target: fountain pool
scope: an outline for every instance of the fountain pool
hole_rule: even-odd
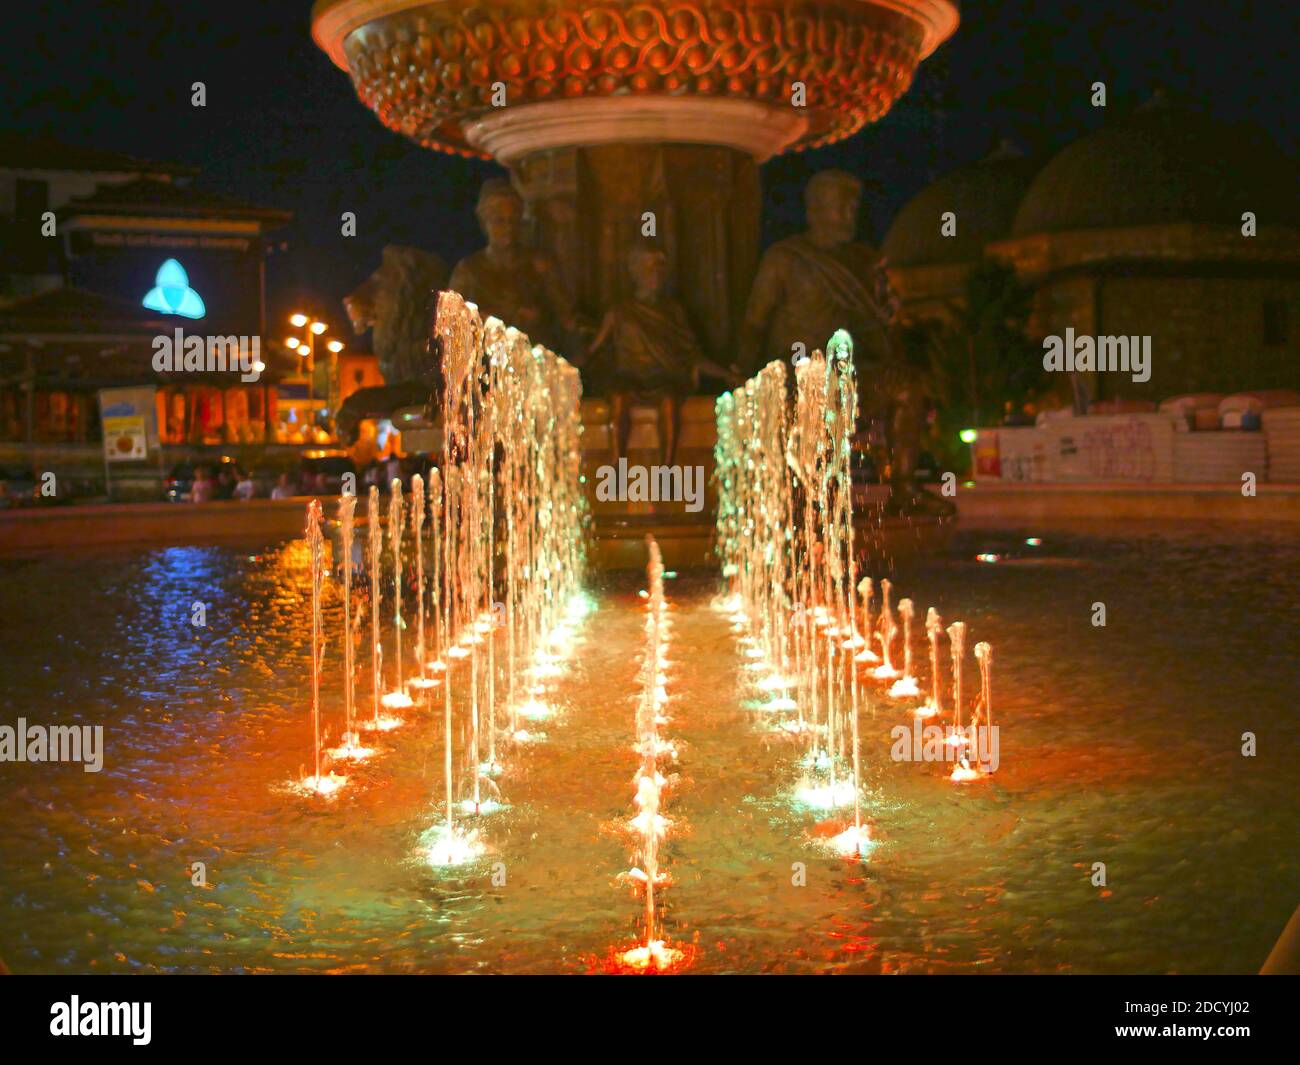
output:
[[[912,719],[883,683],[866,678],[862,724],[863,817],[876,844],[865,861],[838,860],[817,839],[834,829],[793,801],[799,746],[761,730],[737,637],[710,603],[719,581],[686,576],[666,582],[673,626],[666,685],[675,761],[671,816],[687,827],[663,840],[660,861],[674,881],[659,905],[663,937],[688,951],[690,972],[1248,972],[1257,969],[1300,897],[1299,791],[1293,743],[1300,664],[1290,633],[1300,602],[1300,546],[1291,528],[1108,525],[1103,532],[1072,528],[958,533],[945,556],[913,561],[889,574],[897,594],[965,622],[996,647],[1001,766],[993,779],[954,787],[944,766],[889,761],[889,729]],[[625,829],[639,758],[629,747],[645,633],[644,576],[603,579],[570,668],[547,693],[546,741],[513,748],[505,809],[475,823],[488,850],[482,860],[438,872],[411,859],[418,835],[435,822],[442,777],[442,698],[414,712],[404,729],[377,736],[375,757],[346,767],[351,785],[327,803],[284,794],[276,785],[301,773],[310,752],[311,583],[307,546],[302,540],[251,549],[185,548],[0,563],[0,721],[105,726],[104,770],[90,775],[77,765],[0,764],[0,957],[14,971],[601,972],[640,935],[637,889],[617,880],[628,868]],[[327,742],[337,743],[345,718],[337,641],[328,648],[320,701]],[[342,600],[329,580],[322,592],[325,632],[341,631]],[[358,663],[357,712],[370,708],[369,669]],[[1242,732],[1258,736],[1258,756],[1241,757]],[[1093,862],[1106,862],[1107,887],[1091,884]],[[207,627],[192,626],[192,603],[206,603]],[[920,689],[930,680],[918,623]],[[1090,624],[1096,601],[1107,604],[1106,628]],[[470,714],[456,703],[457,744]]]

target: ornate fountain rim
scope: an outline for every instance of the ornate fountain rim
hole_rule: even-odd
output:
[[[371,21],[415,7],[451,6],[458,0],[315,0],[311,14],[313,39],[338,67],[346,72],[349,68],[344,48],[345,39],[357,29]],[[853,0],[873,7],[884,8],[908,17],[923,28],[920,59],[925,59],[956,31],[960,20],[958,0]]]
[[[960,19],[957,0],[609,0],[516,0],[490,5],[474,0],[316,0],[312,15],[313,40],[352,79],[361,100],[391,129],[433,149],[511,161],[531,151],[591,143],[668,140],[728,145],[761,160],[791,148],[810,148],[842,139],[881,117],[908,87],[918,65],[954,32]],[[495,98],[500,85],[508,86],[508,108]]]

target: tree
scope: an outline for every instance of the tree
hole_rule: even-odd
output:
[[[1001,423],[1007,405],[1016,412],[1042,387],[1045,378],[1040,347],[1032,342],[1027,332],[1034,290],[1019,279],[1011,267],[987,258],[975,266],[967,277],[962,300],[950,304],[948,320],[909,324],[904,330],[902,346],[912,360],[925,364],[926,389],[936,408],[935,427],[939,436],[938,446],[944,458],[953,459],[962,455],[961,430]]]

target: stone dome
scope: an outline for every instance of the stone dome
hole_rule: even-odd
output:
[[[1296,197],[1296,165],[1258,130],[1250,126],[1229,124],[1157,96],[1141,107],[1066,146],[1043,167],[1027,191],[1013,222],[1012,235],[1019,237],[1042,233],[1186,223],[1240,226],[1243,211],[1254,211],[1259,224],[1300,225],[1300,202]]]
[[[1019,205],[1042,160],[1029,158],[1005,143],[984,159],[946,174],[922,190],[901,208],[888,230],[881,249],[891,268],[966,263],[982,259],[986,244],[1008,236]],[[941,217],[948,210],[956,213],[956,233],[946,238],[940,233]]]

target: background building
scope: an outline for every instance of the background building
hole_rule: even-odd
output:
[[[1043,164],[1005,151],[941,178],[918,194],[898,214],[882,245],[905,313],[914,318],[943,317],[960,301],[969,270],[985,256],[1006,262],[1035,290],[1029,331],[1036,338],[1073,331],[1082,336],[1152,336],[1151,380],[1135,383],[1128,374],[1094,374],[1087,384],[1091,398],[1159,400],[1178,394],[1300,387],[1300,337],[1294,317],[1300,302],[1300,205],[1295,164],[1253,127],[1228,124],[1159,96],[1068,145]],[[956,213],[956,236],[940,236],[941,216],[946,210]],[[1255,236],[1243,235],[1246,213],[1254,215]]]
[[[0,464],[32,474],[53,469],[68,495],[102,492],[104,472],[98,404],[99,389],[128,386],[155,386],[157,436],[164,450],[145,468],[122,467],[127,494],[157,496],[162,475],[170,465],[231,457],[246,463],[293,464],[297,454],[267,454],[288,436],[279,415],[280,387],[291,388],[302,367],[277,336],[268,335],[265,309],[264,248],[266,233],[288,222],[290,215],[189,186],[194,169],[6,134],[0,186]],[[188,335],[255,339],[263,371],[256,382],[242,381],[236,372],[157,372],[154,365],[155,337],[173,336],[178,328]],[[179,280],[188,291],[185,306],[170,304],[158,294],[165,280]]]

